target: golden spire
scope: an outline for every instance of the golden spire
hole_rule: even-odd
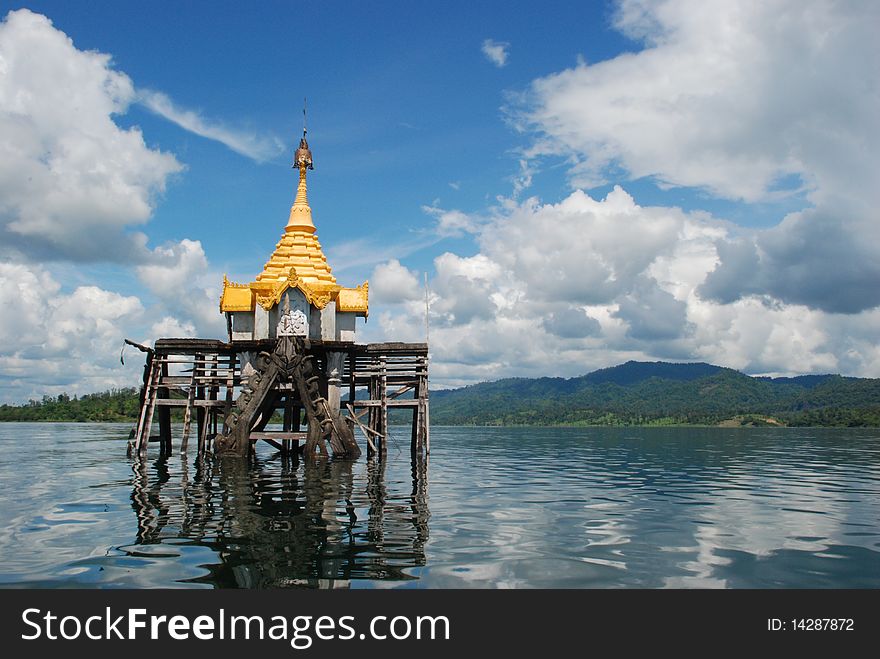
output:
[[[313,168],[312,157],[306,138],[306,129],[304,125],[302,138],[294,156],[293,167],[299,170],[299,182],[296,195],[284,233],[271,258],[265,265],[263,271],[257,278],[256,282],[287,281],[293,267],[297,277],[307,283],[336,286],[335,280],[318,241],[307,197],[306,171]]]
[[[306,169],[314,169],[311,152],[306,139],[307,130],[305,124],[305,102],[304,105],[304,119],[303,136],[294,156],[293,168],[299,168],[299,181],[295,198],[286,227],[286,232],[301,231],[314,234],[315,228],[311,216],[311,210],[308,204],[306,174]]]
[[[303,136],[294,156],[293,167],[299,170],[299,181],[295,198],[285,230],[273,253],[255,280],[249,284],[237,284],[224,279],[224,285],[220,306],[223,312],[253,311],[257,304],[268,310],[279,304],[284,291],[291,287],[295,287],[302,291],[309,303],[320,309],[335,300],[337,311],[366,317],[368,310],[368,286],[367,282],[356,288],[345,288],[337,284],[317,237],[307,198],[306,171],[313,168],[312,155],[306,139],[305,108]]]

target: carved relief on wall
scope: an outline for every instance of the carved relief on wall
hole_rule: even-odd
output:
[[[307,336],[308,332],[308,325],[306,313],[299,309],[291,310],[288,297],[284,296],[284,300],[282,310],[276,330],[276,336]]]

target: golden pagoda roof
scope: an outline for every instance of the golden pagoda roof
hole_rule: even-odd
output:
[[[260,274],[249,284],[239,284],[229,281],[224,275],[224,286],[220,302],[220,312],[253,310],[257,302],[267,310],[278,304],[285,290],[291,286],[301,289],[310,304],[322,309],[332,300],[337,300],[338,311],[355,312],[366,316],[368,312],[368,286],[367,282],[356,288],[350,289],[338,285],[319,243],[307,198],[306,169],[313,169],[311,152],[306,141],[304,129],[303,137],[296,152],[294,166],[299,169],[299,182],[284,234]]]

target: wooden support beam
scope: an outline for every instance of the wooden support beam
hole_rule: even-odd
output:
[[[279,393],[274,388],[270,388],[266,393],[262,403],[258,405],[254,414],[250,420],[251,424],[250,431],[262,432],[270,422],[278,404]]]
[[[306,432],[285,432],[267,431],[265,432],[251,432],[249,437],[253,440],[265,440],[269,439],[276,440],[285,440],[306,441],[308,433]]]
[[[428,368],[428,357],[426,356],[420,359],[422,363],[424,376],[420,379],[418,416],[419,418],[419,442],[424,448],[426,455],[430,453],[430,434],[429,411],[429,391]]]
[[[153,361],[153,355],[150,351],[147,356],[143,381],[144,382],[140,397],[140,408],[138,421],[135,433],[135,447],[139,455],[145,452],[145,448],[148,440],[149,429],[146,425],[149,408],[153,400],[152,392],[154,379],[158,376],[158,364]]]
[[[381,404],[380,411],[380,422],[379,431],[383,436],[381,444],[381,453],[383,458],[387,452],[388,420],[387,374],[386,369],[387,358],[383,355],[379,360],[380,371],[379,376],[379,391]]]
[[[304,446],[304,456],[308,459],[313,458],[320,439],[320,427],[314,422],[309,419],[307,433],[307,439]]]
[[[220,369],[217,377],[206,376],[204,375],[196,376],[196,381],[209,383],[215,386],[225,386],[229,379],[230,373],[224,369]],[[184,388],[188,386],[193,378],[190,374],[183,376],[170,376],[163,378],[163,383],[169,386],[169,388]],[[240,386],[243,384],[237,375],[232,374],[232,378],[233,386]]]
[[[158,409],[159,421],[159,432],[161,439],[160,450],[163,455],[171,455],[171,418],[169,406],[160,405]],[[157,399],[169,398],[169,390],[167,386],[161,386],[157,389]],[[160,386],[168,376],[168,367],[167,363],[161,363],[161,371]]]
[[[199,426],[198,449],[199,455],[204,455],[207,450],[207,440],[211,419],[210,408],[204,407],[200,407],[196,409],[201,419]]]
[[[350,417],[362,432],[368,444],[368,448],[371,452],[375,452],[377,449],[370,436],[370,434],[374,434],[378,437],[382,437],[377,432],[364,425],[359,418],[350,404],[346,404],[350,414]]]
[[[346,403],[346,406],[353,418],[360,421],[365,414],[369,414],[369,408],[359,413],[356,413],[351,403]]]
[[[172,398],[157,398],[155,402],[160,406],[165,407],[186,407],[189,403],[186,398],[170,399]],[[202,400],[196,399],[192,402],[194,407],[224,408],[226,404],[225,400]]]
[[[153,417],[155,409],[161,365],[155,362],[153,365],[149,389],[147,393],[145,402],[147,407],[144,423],[141,433],[141,440],[139,450],[140,455],[145,456],[147,451],[147,446],[151,430]]]
[[[261,439],[269,444],[281,452],[285,452],[284,446],[279,442],[273,439],[265,437],[260,437],[257,439]]]
[[[184,415],[184,425],[181,443],[181,453],[185,454],[187,450],[192,418],[193,404],[195,399],[197,384],[198,367],[194,365],[189,385],[189,389],[186,409]]]
[[[224,420],[223,429],[224,434],[227,432],[226,419],[233,406],[234,398],[234,376],[236,361],[236,357],[233,353],[228,356],[229,361],[229,365],[227,370],[225,403],[223,415]]]
[[[215,437],[217,433],[217,415],[216,410],[213,406],[207,408],[208,412],[207,416],[209,429],[208,434]],[[212,378],[216,378],[219,361],[218,355],[214,354],[211,358],[211,369],[210,374]],[[208,394],[208,399],[212,401],[217,401],[219,394],[219,387],[213,384],[209,387]]]
[[[418,403],[417,399],[412,399],[394,400],[388,399],[384,402],[384,406],[389,407],[395,407],[406,408],[417,407]],[[368,408],[383,408],[383,402],[381,399],[377,400],[368,400],[362,399],[354,402],[354,407],[359,409]]]
[[[368,409],[368,427],[376,433],[376,452],[380,452],[385,435],[378,430],[379,419],[378,408],[371,406]],[[371,401],[378,398],[378,379],[375,373],[378,371],[378,357],[371,357],[371,366],[368,378],[368,397]]]
[[[412,410],[411,429],[411,453],[413,457],[420,456],[421,449],[420,442],[419,424],[420,422],[420,409],[417,404]],[[420,394],[420,386],[416,386],[414,393],[415,400],[418,401]]]
[[[418,381],[408,383],[398,389],[392,393],[388,395],[388,399],[394,399],[407,392],[413,389],[418,387]]]
[[[356,400],[356,378],[354,377],[355,367],[355,358],[353,353],[350,353],[348,360],[349,382],[349,394],[348,398],[350,402]]]
[[[283,420],[282,425],[283,431],[287,433],[291,432],[293,422],[292,415],[293,411],[292,406],[292,396],[288,395],[284,396],[283,413]],[[291,441],[288,439],[282,439],[281,450],[284,455],[288,454],[291,448]],[[253,433],[251,435],[253,438]]]
[[[218,355],[212,355],[211,360],[211,367],[210,376],[212,379],[212,383],[209,389],[209,400],[218,400],[219,388],[216,383],[218,364]]]
[[[203,457],[205,450],[205,444],[207,421],[207,408],[203,406],[196,406],[197,436],[197,454],[199,458]],[[204,384],[200,382],[196,388],[196,396],[193,404],[204,402],[206,393]]]

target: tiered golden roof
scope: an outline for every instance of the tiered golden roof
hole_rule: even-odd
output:
[[[221,312],[240,311],[252,311],[257,303],[267,310],[278,304],[285,290],[290,287],[299,288],[311,304],[322,310],[331,300],[336,300],[338,311],[359,313],[366,316],[368,312],[368,282],[356,288],[345,288],[337,284],[317,237],[307,198],[306,169],[313,169],[311,154],[306,139],[305,132],[296,153],[294,164],[299,170],[299,182],[296,195],[285,230],[272,255],[255,281],[249,284],[238,284],[231,282],[224,276],[224,286],[220,302]]]

